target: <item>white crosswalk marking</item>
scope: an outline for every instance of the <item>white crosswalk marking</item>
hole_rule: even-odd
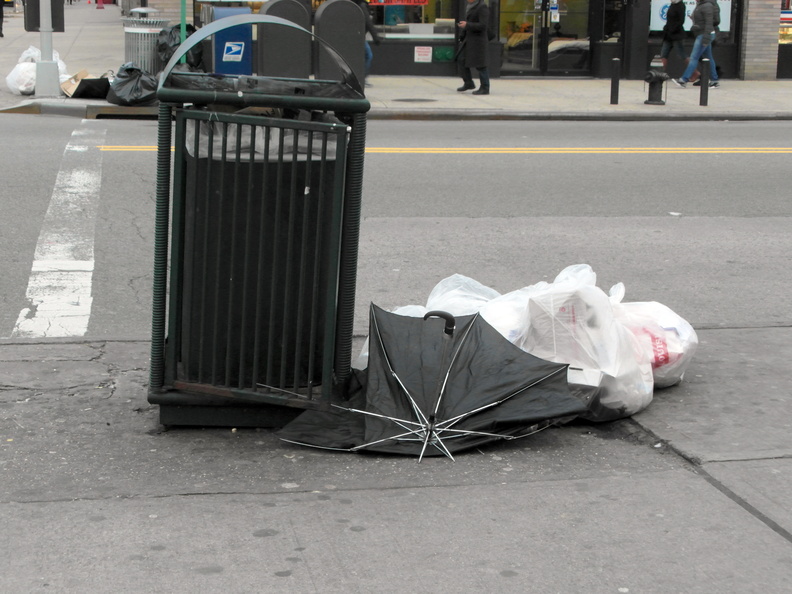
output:
[[[82,336],[86,333],[91,313],[95,223],[100,196],[102,153],[97,147],[104,143],[106,126],[95,120],[83,120],[66,146],[49,205],[38,240],[26,295],[27,305],[20,312],[11,337],[67,337]]]

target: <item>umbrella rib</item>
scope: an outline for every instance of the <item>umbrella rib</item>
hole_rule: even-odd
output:
[[[413,440],[406,439],[405,436],[415,435],[419,432],[412,430],[407,430],[406,432],[401,434],[384,438],[356,446],[351,449],[351,451],[355,451],[369,447],[375,445],[389,441],[411,441]]]
[[[428,420],[417,404],[414,399],[410,393],[401,381],[399,377],[393,369],[391,369],[391,373],[394,378],[402,389],[409,402],[411,407],[419,422],[425,425],[428,423]]]
[[[354,451],[355,448],[345,448],[325,446],[318,445],[289,439],[278,438],[287,443],[291,443],[302,446],[315,448],[320,449],[338,451],[344,451],[348,452],[350,451]]]
[[[458,356],[474,325],[475,321],[479,316],[477,312],[468,325],[463,336],[460,340],[449,364],[440,391],[439,391],[435,407],[434,414],[437,414],[447,386],[451,371]]]
[[[458,422],[478,413],[498,405],[531,388],[567,370],[565,366],[533,382],[518,389],[504,397],[496,401],[443,421],[439,423],[443,429],[447,429]]]
[[[420,428],[425,428],[425,426],[422,422],[411,421],[389,416],[382,414],[364,410],[340,406],[335,404],[331,404],[332,407],[350,412],[354,412],[379,418],[392,421],[407,430],[411,429],[405,425],[414,425]]]

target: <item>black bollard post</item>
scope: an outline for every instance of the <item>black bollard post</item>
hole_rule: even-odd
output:
[[[620,60],[619,58],[612,58],[611,83],[611,92],[610,105],[616,105],[619,103],[619,83],[621,71]]]
[[[700,106],[708,106],[708,94],[710,74],[710,59],[704,59],[700,61],[700,84],[701,82],[700,91]]]

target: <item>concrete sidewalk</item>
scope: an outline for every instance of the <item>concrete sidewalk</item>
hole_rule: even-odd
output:
[[[167,429],[158,424],[158,410],[147,402],[149,343],[145,341],[0,341],[0,585],[2,593],[55,592],[153,592],[382,593],[412,591],[484,592],[653,593],[787,592],[792,582],[792,404],[792,344],[784,257],[792,248],[786,219],[758,218],[738,230],[690,216],[673,219],[624,266],[641,267],[644,258],[661,258],[674,268],[673,254],[686,248],[696,263],[677,273],[690,281],[685,312],[714,322],[697,328],[700,346],[682,385],[656,392],[652,405],[631,419],[602,424],[578,423],[545,431],[520,442],[497,444],[459,455],[456,462],[314,450],[280,442],[269,429]],[[496,80],[488,98],[455,93],[459,81],[439,78],[373,77],[372,117],[661,117],[787,118],[792,112],[792,83],[728,81],[710,95],[710,107],[699,107],[697,91],[669,89],[667,106],[645,106],[643,82],[622,81],[620,105],[609,106],[609,80]],[[55,45],[70,70],[116,71],[122,60],[123,38],[117,6],[98,10],[83,2],[66,7],[67,31]],[[376,254],[425,249],[419,239],[437,231],[436,218],[395,227],[392,219],[366,220],[362,233],[359,293],[383,298],[376,283],[392,283]],[[476,233],[482,240],[452,257],[473,259],[490,252],[516,266],[527,258],[521,221],[455,221],[454,233]],[[631,218],[610,217],[605,229],[579,232],[598,256],[621,253],[624,245],[606,244],[605,236],[633,245],[644,230]],[[725,250],[745,266],[721,272],[746,290],[723,305],[724,288],[695,277],[696,270],[715,267]],[[0,67],[37,40],[21,31],[21,19],[8,11]],[[533,230],[531,258],[549,258],[542,234],[577,238],[564,217],[543,217],[541,229]],[[82,117],[88,103],[64,99],[39,105]],[[509,234],[519,253],[501,254],[492,238]],[[10,107],[22,101],[3,90],[0,100]],[[712,310],[732,323],[720,325]]]
[[[642,81],[619,81],[618,104],[611,105],[611,81],[607,79],[529,78],[493,79],[491,96],[478,96],[456,92],[460,79],[444,77],[372,76],[366,93],[372,105],[369,118],[454,119],[608,119],[625,120],[650,119],[792,119],[792,81],[758,81],[724,80],[720,89],[709,90],[707,105],[702,108],[699,88],[679,89],[669,83],[664,94],[666,105],[647,105],[648,85]],[[65,6],[65,32],[53,34],[53,44],[70,75],[84,69],[96,76],[111,70],[116,72],[125,60],[125,37],[118,5],[106,5],[103,10],[82,0],[75,4]],[[111,117],[126,111],[105,101],[62,98],[42,98],[13,95],[3,80],[0,86],[0,109],[15,109],[28,112],[86,117]],[[40,47],[40,34],[24,32],[22,15],[6,9],[5,37],[0,40],[0,71],[4,78],[14,67],[22,52],[30,46]],[[148,113],[156,118],[156,108]]]

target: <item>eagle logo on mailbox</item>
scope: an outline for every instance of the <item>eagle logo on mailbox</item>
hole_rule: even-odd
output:
[[[223,53],[223,62],[241,62],[243,55],[245,46],[245,42],[226,42]]]

